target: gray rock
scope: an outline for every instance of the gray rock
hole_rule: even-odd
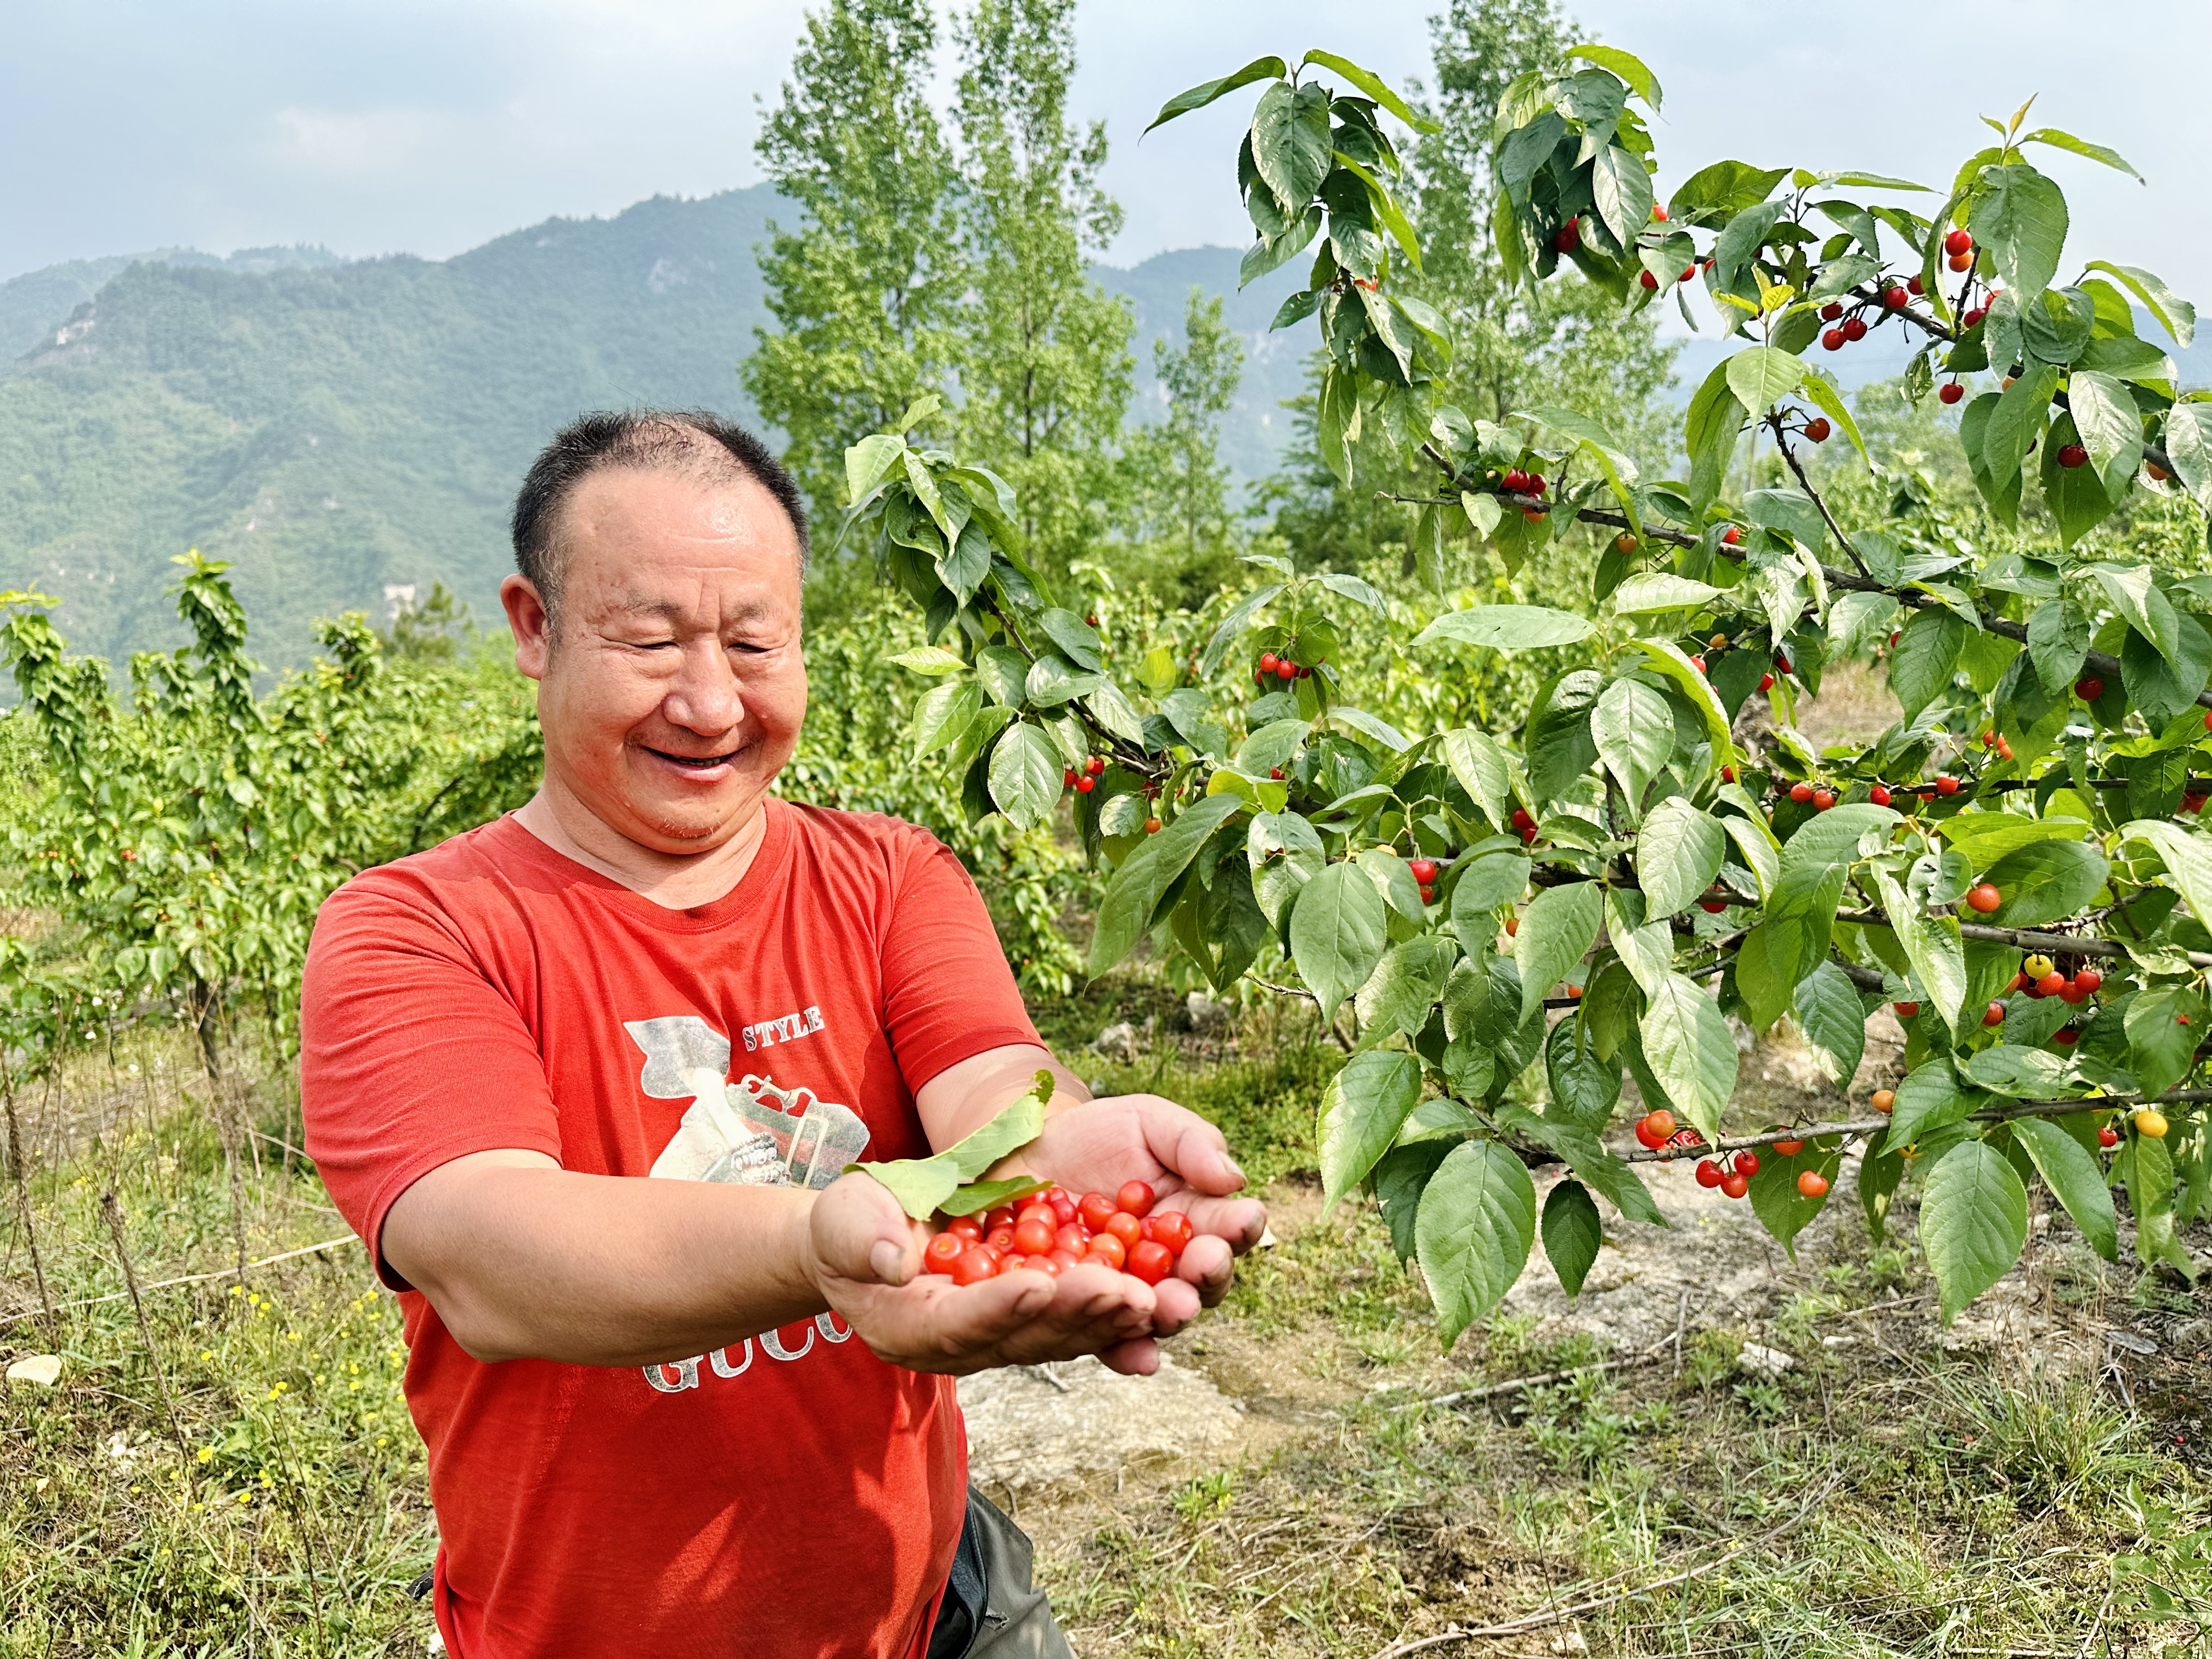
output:
[[[1103,1056],[1125,1065],[1135,1065],[1140,1054],[1140,1036],[1136,1026],[1127,1021],[1108,1025],[1091,1046]]]
[[[1186,1002],[1186,1012],[1191,1029],[1201,1036],[1224,1033],[1235,1023],[1236,1011],[1231,1006],[1201,991],[1194,991],[1188,994]]]
[[[1087,1357],[1047,1367],[1011,1367],[963,1377],[957,1387],[968,1431],[971,1479],[985,1488],[1024,1492],[1119,1478],[1127,1469],[1195,1460],[1218,1462],[1235,1451],[1244,1429],[1238,1409],[1204,1376],[1162,1359],[1159,1371],[1151,1378],[1121,1376]]]

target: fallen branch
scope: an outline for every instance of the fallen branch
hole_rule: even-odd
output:
[[[1407,1402],[1397,1409],[1410,1409],[1414,1404],[1442,1408],[1494,1398],[1584,1376],[1638,1367],[1656,1362],[1677,1340],[1671,1337],[1656,1346],[1637,1355],[1526,1376],[1441,1395],[1425,1397]]]
[[[249,1268],[257,1268],[337,1248],[341,1245],[361,1243],[357,1236],[350,1234],[273,1255],[246,1264]],[[237,1276],[235,1268],[226,1269],[167,1279],[138,1287],[141,1293]],[[126,1299],[132,1293],[125,1291],[55,1304],[55,1310],[96,1305]],[[37,1310],[29,1310],[0,1316],[0,1325],[39,1316]]]

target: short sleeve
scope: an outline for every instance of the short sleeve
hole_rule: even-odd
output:
[[[914,849],[904,860],[882,950],[884,1024],[903,1079],[913,1093],[951,1065],[993,1048],[1020,1044],[1044,1046],[1030,1018],[981,897],[969,875],[949,849],[926,833],[916,833]]]
[[[491,981],[449,920],[424,895],[380,872],[334,893],[319,914],[305,968],[301,1006],[301,1097],[307,1150],[337,1206],[368,1245],[381,1279],[395,1289],[410,1288],[383,1257],[380,1235],[390,1206],[413,1182],[438,1166],[477,1152],[517,1148],[561,1156],[558,1119],[543,1060],[518,1008]]]

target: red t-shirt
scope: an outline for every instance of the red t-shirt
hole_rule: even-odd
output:
[[[380,1229],[396,1197],[431,1169],[477,1150],[540,1149],[574,1173],[824,1185],[849,1161],[927,1155],[913,1092],[948,1066],[994,1047],[1037,1042],[973,882],[927,833],[888,818],[797,806],[770,798],[763,847],[734,891],[696,909],[667,910],[559,854],[507,818],[350,881],[322,908],[305,968],[301,1085],[310,1152],[334,1199],[400,1295],[410,1350],[404,1391],[424,1443],[440,1533],[435,1607],[439,1627],[459,1659],[540,1655],[919,1656],[965,1510],[965,1440],[951,1382],[881,1362],[833,1315],[646,1370],[471,1358],[381,1258]]]

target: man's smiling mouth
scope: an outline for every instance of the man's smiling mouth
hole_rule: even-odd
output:
[[[742,751],[735,750],[708,756],[694,756],[679,754],[645,746],[647,752],[673,765],[687,769],[703,770],[733,763]]]

